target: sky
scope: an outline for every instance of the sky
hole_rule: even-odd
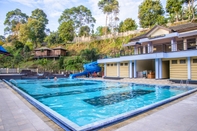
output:
[[[38,8],[43,10],[46,14],[49,21],[47,27],[48,28],[52,31],[57,31],[59,25],[58,20],[65,9],[70,9],[68,8],[76,7],[80,5],[84,5],[86,7],[92,12],[92,16],[96,19],[95,28],[95,29],[99,26],[105,26],[105,16],[102,12],[98,7],[98,4],[99,0],[0,0],[0,35],[4,35],[4,27],[5,29],[4,23],[6,16],[7,13],[18,8],[24,13],[25,13],[29,16],[30,16],[32,11]],[[123,21],[127,18],[131,18],[135,20],[137,24],[139,24],[138,15],[138,6],[144,1],[142,0],[118,0],[120,8],[119,9],[120,11],[118,16],[120,20],[119,21],[119,22]],[[163,6],[165,9],[166,0],[161,0]]]

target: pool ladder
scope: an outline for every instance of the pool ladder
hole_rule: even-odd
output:
[[[185,85],[186,83],[186,88],[189,84],[189,80],[186,80],[186,81]],[[180,85],[181,87],[184,83],[182,79],[180,82]]]

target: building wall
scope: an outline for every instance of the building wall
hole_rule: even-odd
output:
[[[117,77],[117,63],[107,63],[106,70],[106,76],[109,77]]]
[[[185,58],[178,58],[176,59],[171,59],[170,62],[170,79],[176,79],[183,80],[187,80],[188,78],[187,63],[187,59]],[[182,63],[181,65],[180,60],[185,60],[185,63]],[[174,63],[174,64],[172,63],[176,61],[178,63]]]
[[[169,31],[162,29],[158,29],[158,30],[154,32],[151,36],[152,37],[161,35],[165,34],[169,34]]]
[[[129,77],[129,63],[127,62],[123,62],[125,63],[120,63],[120,77]]]
[[[192,59],[191,57],[191,80],[197,80],[197,62],[196,64],[197,57],[193,57]]]

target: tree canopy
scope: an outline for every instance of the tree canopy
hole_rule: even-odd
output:
[[[160,20],[165,20],[163,14],[164,16],[164,11],[161,3],[160,0],[144,0],[140,6],[139,7],[139,11],[138,16],[140,24],[141,27],[144,28],[150,27],[154,25],[163,23],[165,22]]]
[[[119,31],[122,32],[124,32],[132,30],[136,30],[137,29],[137,25],[135,21],[136,20],[130,19],[132,18],[128,18],[125,20],[123,21],[125,22],[121,22],[119,27]]]
[[[73,21],[66,21],[68,22],[64,22],[59,26],[58,30],[59,34],[59,36],[64,42],[68,42],[73,40],[74,36],[74,26]]]
[[[16,34],[19,29],[16,27],[19,26],[21,24],[23,24],[27,22],[28,16],[24,13],[22,13],[20,9],[16,9],[12,11],[11,11],[6,14],[6,18],[4,22],[4,25],[7,27],[4,29],[4,33],[7,34],[11,34],[15,33]]]
[[[166,12],[168,12],[170,14],[175,14],[176,20],[177,22],[179,18],[179,12],[180,12],[182,8],[183,0],[167,0],[166,7]]]
[[[77,7],[73,7],[69,9],[65,9],[59,19],[59,23],[62,24],[64,22],[73,21],[75,32],[77,34],[79,33],[79,29],[83,26],[89,26],[90,28],[95,26],[93,26],[96,21],[94,17],[92,15],[91,11],[89,9],[82,5],[81,5]]]

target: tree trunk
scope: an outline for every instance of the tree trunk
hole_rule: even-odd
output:
[[[188,7],[189,13],[188,20],[192,20],[190,19],[191,17],[190,18],[191,11],[190,0],[188,3]]]
[[[192,0],[191,5],[192,11],[191,9],[192,13],[192,20],[195,18],[194,7],[193,8],[194,4],[194,0]]]
[[[106,14],[106,18],[105,25],[105,37],[107,34],[107,24],[108,14]]]

